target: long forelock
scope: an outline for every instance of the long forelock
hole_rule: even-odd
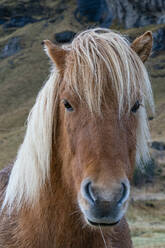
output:
[[[72,58],[73,62],[68,70],[67,77],[67,82],[68,84],[80,98],[84,98],[91,112],[101,113],[101,105],[105,95],[105,91],[109,88],[114,91],[117,98],[120,113],[125,110],[125,106],[127,105],[127,111],[130,111],[131,105],[137,97],[143,98],[149,106],[153,106],[152,92],[147,72],[141,60],[131,48],[129,43],[124,36],[119,35],[119,34],[106,29],[96,29],[92,30],[88,30],[79,34],[73,41],[71,45],[69,45],[72,51]]]
[[[150,114],[154,114],[154,105],[151,85],[148,74],[144,65],[139,56],[130,48],[130,44],[125,37],[117,33],[107,29],[99,29],[88,30],[81,33],[73,40],[72,44],[67,47],[72,50],[72,56],[73,62],[70,66],[69,75],[67,73],[67,83],[80,98],[84,98],[91,112],[94,113],[101,114],[101,108],[102,102],[105,98],[106,91],[109,87],[113,91],[117,101],[119,117],[127,112],[129,114],[133,105],[137,100],[141,100],[141,107],[136,115],[138,120],[137,137],[136,164],[140,165],[146,163],[149,159],[148,142],[150,139],[150,134],[148,124],[147,112]]]
[[[72,88],[77,95],[85,100],[91,112],[101,114],[101,105],[107,88],[113,89],[118,103],[119,115],[125,112],[124,105],[129,112],[133,102],[139,97],[139,92],[145,106],[140,108],[137,114],[138,121],[137,136],[137,143],[136,160],[138,164],[142,159],[145,163],[149,157],[147,141],[149,140],[149,133],[146,110],[146,106],[150,106],[153,110],[152,90],[146,69],[140,59],[133,50],[130,49],[130,45],[124,37],[116,33],[106,29],[92,29],[81,33],[75,38],[71,44],[64,48],[69,50],[71,55],[71,61],[66,62],[67,82],[68,86]],[[59,72],[53,71],[49,79],[39,94],[29,118],[26,134],[23,143],[20,148],[10,176],[9,182],[6,191],[3,207],[7,207],[12,210],[14,205],[19,210],[24,203],[34,204],[38,200],[41,190],[47,178],[49,180],[51,159],[52,153],[52,138],[54,127],[56,124],[56,110],[58,99],[58,94],[60,83]]]

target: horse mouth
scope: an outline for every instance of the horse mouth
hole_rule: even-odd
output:
[[[99,223],[91,221],[88,219],[87,219],[90,225],[95,226],[113,226],[117,225],[120,221],[120,220],[116,222],[112,223]]]

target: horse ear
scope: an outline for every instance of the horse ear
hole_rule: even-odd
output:
[[[134,40],[132,44],[131,43],[131,48],[137,53],[143,62],[145,62],[148,58],[151,52],[152,48],[152,41],[153,43],[152,32],[150,31],[148,31],[146,32],[142,35]]]
[[[68,53],[67,51],[60,47],[59,47],[51,42],[50,40],[44,40],[42,44],[44,45],[44,48],[48,56],[54,64],[55,64],[59,71],[60,71],[64,70],[66,54]]]

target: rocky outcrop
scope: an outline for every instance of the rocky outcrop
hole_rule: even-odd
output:
[[[26,25],[27,24],[36,22],[37,20],[29,16],[14,16],[16,17],[12,17],[9,19],[10,20],[4,23],[4,28],[18,27],[22,27]]]
[[[141,1],[137,0],[107,0],[112,10],[113,16],[114,20],[115,19],[126,28],[139,27],[148,25],[153,24],[160,24],[165,23],[165,1],[163,0],[145,0]]]
[[[42,20],[44,18],[39,18],[43,16],[46,18],[46,17],[49,13],[51,10],[44,5],[41,1],[35,0],[30,0],[26,2],[26,3],[22,1],[15,1],[15,3],[14,7],[7,2],[7,1],[2,4],[0,2],[0,25],[3,25],[3,28],[16,28],[25,26],[27,24]],[[37,18],[33,18],[34,15]]]
[[[84,23],[88,21],[94,22],[98,26],[110,28],[113,19],[116,22],[126,28],[139,27],[148,25],[153,24],[161,24],[165,23],[165,0],[142,0],[144,1],[136,0],[77,0],[77,8],[75,8],[75,16],[78,21]],[[54,9],[47,5],[46,1],[40,0],[31,0],[25,1],[21,0],[19,1],[15,1],[15,5],[10,5],[8,1],[0,3],[0,25],[3,25],[5,27],[21,27],[26,24],[35,22],[37,20],[42,20],[42,17],[50,19],[51,18],[56,18],[56,16],[61,16],[63,12],[68,6],[66,7],[67,0],[59,0],[56,6]]]
[[[111,24],[113,15],[112,14],[111,8],[109,8],[108,2],[105,0],[77,0],[77,8],[75,12],[75,18],[80,22],[86,18],[87,21],[94,22],[100,26],[102,27],[109,28]]]
[[[135,169],[132,182],[134,186],[139,187],[141,187],[149,183],[153,183],[155,174],[156,165],[154,160],[152,159],[150,159],[147,164],[143,165],[145,166],[141,168],[140,166]]]
[[[21,50],[20,41],[20,37],[14,37],[10,39],[9,39],[7,43],[4,47],[0,53],[0,58],[2,59],[13,55],[17,53]]]
[[[153,32],[153,40],[154,38],[153,46],[153,50],[154,52],[158,52],[164,50],[165,50],[165,41],[164,43],[165,39],[165,26],[163,27],[158,29],[157,31]]]
[[[71,41],[72,41],[72,40],[76,34],[75,32],[71,31],[62,31],[64,32],[57,33],[54,35],[55,41],[58,43],[67,43]]]
[[[151,144],[151,148],[155,149],[159,151],[165,151],[165,143],[163,142],[153,141]]]

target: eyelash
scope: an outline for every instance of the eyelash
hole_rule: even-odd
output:
[[[69,112],[72,112],[74,110],[70,103],[65,99],[64,98],[63,103],[64,105],[66,110]]]
[[[74,110],[70,103],[65,99],[64,98],[63,103],[64,105],[66,110],[69,112],[72,112]],[[139,109],[141,105],[139,101],[137,100],[131,109],[131,112],[136,113],[138,109]]]
[[[141,105],[141,103],[137,100],[131,109],[131,112],[136,113],[139,108]]]

